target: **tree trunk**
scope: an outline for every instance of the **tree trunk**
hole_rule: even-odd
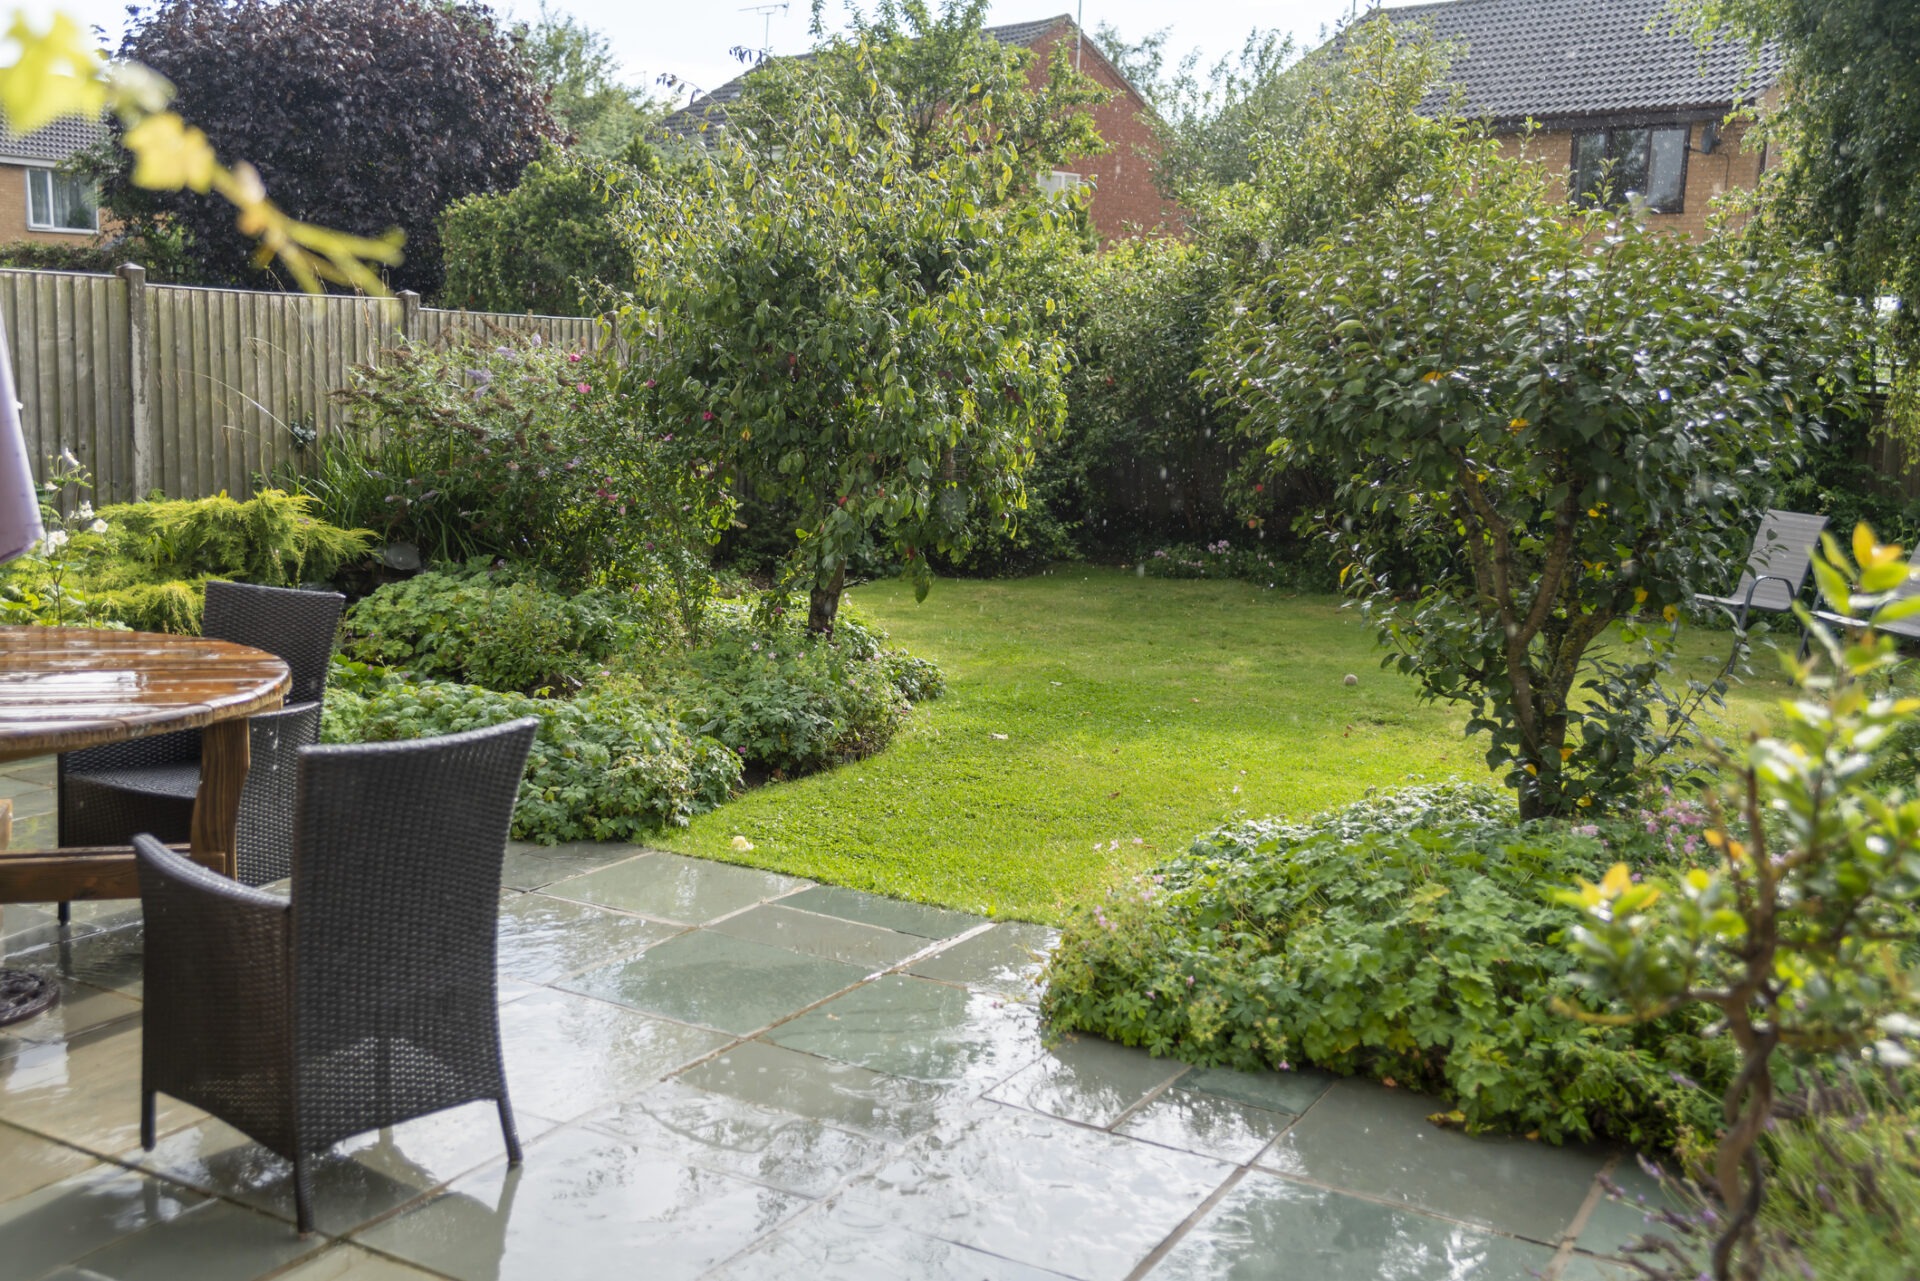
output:
[[[833,632],[845,579],[845,567],[843,562],[823,585],[818,579],[810,591],[808,631],[812,634],[830,637]]]

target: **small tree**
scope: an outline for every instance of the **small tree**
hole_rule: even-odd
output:
[[[391,287],[435,294],[441,282],[439,211],[460,195],[509,189],[556,131],[544,96],[519,49],[503,35],[490,11],[476,4],[405,0],[165,0],[133,13],[119,53],[167,77],[177,87],[179,109],[201,122],[215,148],[250,162],[288,214],[366,236],[398,229],[405,235],[405,261],[387,276]],[[232,235],[232,212],[192,190],[149,195],[137,190],[137,174],[127,171],[108,180],[103,198],[130,227],[178,225],[189,234],[188,250],[211,281],[259,285],[263,278],[249,246]]]
[[[619,80],[619,63],[606,36],[567,14],[554,11],[542,0],[537,22],[516,31],[537,82],[546,89],[552,115],[567,136],[570,149],[597,160],[627,159],[645,130],[660,118],[663,108],[644,91]]]
[[[1811,660],[1786,662],[1801,695],[1779,705],[1780,735],[1758,739],[1724,766],[1733,779],[1719,798],[1721,819],[1707,839],[1719,858],[1672,883],[1636,880],[1625,864],[1561,897],[1587,914],[1571,942],[1592,988],[1627,1005],[1627,1015],[1579,1016],[1622,1023],[1654,1018],[1695,1003],[1717,1010],[1744,1063],[1725,1095],[1726,1123],[1714,1161],[1714,1187],[1726,1210],[1712,1252],[1713,1275],[1721,1280],[1761,1276],[1753,1231],[1764,1193],[1766,1169],[1760,1142],[1773,1111],[1775,1061],[1789,1053],[1817,1058],[1868,1049],[1896,1065],[1913,1062],[1906,1042],[1919,1030],[1908,968],[1920,887],[1920,790],[1910,772],[1882,795],[1897,732],[1920,712],[1920,701],[1892,691],[1900,664],[1893,639],[1869,626],[1844,639],[1799,610],[1815,646]],[[1815,568],[1820,589],[1833,611],[1881,624],[1920,613],[1920,599],[1894,596],[1909,573],[1900,547],[1878,545],[1863,524],[1854,530],[1852,562],[1829,534]],[[1681,1276],[1697,1271],[1681,1253]]]
[[[870,537],[890,545],[923,594],[931,581],[924,552],[959,545],[973,516],[1003,517],[1022,503],[1021,475],[1039,438],[1057,430],[1063,416],[1063,353],[1051,298],[1023,292],[1055,243],[1051,207],[1003,201],[1012,172],[1004,153],[951,150],[940,164],[917,166],[902,111],[884,106],[889,90],[871,79],[866,123],[850,122],[829,86],[802,66],[779,63],[761,74],[788,78],[789,123],[775,148],[730,129],[720,148],[689,173],[641,182],[627,212],[638,274],[624,329],[639,358],[628,388],[668,430],[692,434],[753,493],[795,519],[794,575],[810,592],[809,627],[831,632],[851,555]]]
[[[1319,460],[1335,469],[1353,522],[1350,568],[1398,668],[1416,676],[1427,696],[1467,704],[1470,730],[1491,735],[1487,759],[1518,791],[1523,817],[1570,813],[1628,792],[1647,758],[1673,744],[1686,716],[1660,682],[1669,643],[1664,627],[1625,627],[1631,651],[1594,648],[1611,629],[1641,616],[1673,618],[1698,589],[1720,589],[1746,553],[1753,509],[1830,404],[1850,394],[1850,313],[1821,287],[1815,264],[1789,254],[1769,263],[1573,211],[1549,195],[1536,165],[1501,158],[1493,142],[1460,141],[1447,162],[1406,180],[1342,233],[1284,257],[1265,284],[1243,293],[1209,360],[1211,385],[1280,461]],[[1430,550],[1439,567],[1420,582],[1391,580],[1374,557],[1412,547]]]

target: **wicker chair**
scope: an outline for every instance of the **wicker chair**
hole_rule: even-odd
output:
[[[293,680],[283,708],[249,717],[250,770],[240,799],[236,837],[239,880],[250,885],[262,885],[289,875],[296,758],[300,747],[318,742],[324,687],[344,597],[337,593],[294,590],[215,581],[207,584],[203,631],[206,636],[261,648],[287,661]],[[200,733],[188,730],[68,753],[58,758],[58,839],[61,846],[127,845],[137,832],[174,844],[188,840],[199,775]]]
[[[313,1229],[308,1159],[344,1138],[479,1099],[496,1101],[509,1159],[521,1160],[501,1056],[496,991],[496,935],[503,860],[514,803],[537,721],[529,719],[429,740],[305,749],[299,756],[291,899],[229,881],[142,835],[135,840],[145,917],[142,1143],[153,1147],[155,1095],[160,1091],[215,1115],[293,1163],[298,1229]]]

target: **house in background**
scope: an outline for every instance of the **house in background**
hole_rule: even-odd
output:
[[[98,237],[100,222],[98,201],[92,181],[61,169],[76,155],[107,139],[105,125],[75,119],[53,123],[23,137],[0,128],[0,243],[26,241],[83,246],[92,244]]]
[[[1768,159],[1763,146],[1744,148],[1745,124],[1726,120],[1736,106],[1768,101],[1781,65],[1775,50],[1763,49],[1757,63],[1746,44],[1728,39],[1703,48],[1673,27],[1666,0],[1445,0],[1441,3],[1381,9],[1378,15],[1394,22],[1423,26],[1440,39],[1458,43],[1449,78],[1462,92],[1468,114],[1488,121],[1510,154],[1532,155],[1551,168],[1570,200],[1621,205],[1631,198],[1645,199],[1650,223],[1702,237],[1711,198],[1731,189],[1755,187]]]
[[[1110,242],[1138,231],[1158,231],[1176,226],[1177,208],[1163,198],[1154,184],[1151,157],[1158,152],[1152,112],[1144,98],[1103,55],[1094,41],[1079,30],[1071,16],[1064,14],[1047,19],[984,29],[984,33],[1003,44],[1031,49],[1035,55],[1028,69],[1029,80],[1037,86],[1045,81],[1047,63],[1056,47],[1064,44],[1085,74],[1113,92],[1108,102],[1091,109],[1094,123],[1109,149],[1103,154],[1071,160],[1039,179],[1042,189],[1057,192],[1091,183],[1090,218],[1102,240]],[[726,126],[726,105],[739,96],[744,75],[700,96],[665,119],[663,127],[678,136],[697,141]]]

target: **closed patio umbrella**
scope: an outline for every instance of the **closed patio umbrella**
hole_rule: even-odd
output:
[[[21,421],[4,321],[0,321],[0,564],[16,558],[31,548],[44,534],[38,501]]]

